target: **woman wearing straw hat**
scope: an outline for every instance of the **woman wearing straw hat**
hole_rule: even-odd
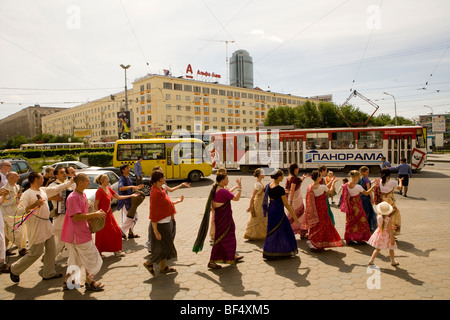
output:
[[[367,243],[375,247],[375,249],[368,264],[370,265],[374,265],[374,260],[378,254],[382,249],[388,249],[392,266],[397,266],[400,264],[394,260],[394,251],[397,247],[394,236],[392,226],[392,220],[391,218],[394,212],[394,208],[387,202],[383,201],[376,206],[376,210],[378,213],[377,221],[379,226],[370,238]]]

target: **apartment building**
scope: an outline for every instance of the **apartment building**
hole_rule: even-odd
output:
[[[122,111],[130,111],[130,124],[133,138],[147,138],[159,135],[171,135],[174,130],[186,130],[192,133],[212,129],[223,131],[230,130],[252,130],[257,128],[264,120],[269,109],[284,106],[294,107],[303,104],[308,100],[319,102],[319,99],[309,99],[302,97],[265,91],[258,88],[242,88],[216,83],[200,81],[186,78],[157,75],[148,75],[135,80],[131,89],[127,93],[129,103],[125,104],[125,91],[92,101],[43,118],[42,123],[43,132],[57,134],[72,133],[77,129],[91,129],[90,141],[113,141],[117,139],[119,131],[117,117],[118,113]]]

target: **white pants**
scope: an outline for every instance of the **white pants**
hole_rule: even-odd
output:
[[[5,242],[8,241],[13,243],[13,244],[18,246],[19,251],[26,247],[26,230],[24,233],[25,224],[21,225],[20,227],[15,230],[14,229],[14,223],[19,222],[21,218],[17,218],[15,219],[8,216],[10,215],[3,214],[2,221],[3,219],[2,223],[4,223],[4,227],[2,227],[2,231],[4,228],[4,234]]]
[[[138,219],[138,215],[137,211],[134,218],[131,218],[127,217],[128,210],[127,210],[124,205],[122,208],[122,224],[121,229],[123,234],[127,235],[128,230],[129,231],[133,232],[134,227],[136,224]]]
[[[53,222],[55,241],[56,247],[55,252],[56,250],[56,255],[62,254],[62,257],[67,257],[68,255],[68,250],[65,246],[66,243],[60,240],[61,235],[65,216],[66,215],[62,214],[54,218],[53,217]]]
[[[69,251],[68,266],[77,266],[81,269],[83,266],[86,271],[92,279],[100,270],[103,262],[101,257],[95,245],[93,240],[87,242],[82,244],[66,243]]]

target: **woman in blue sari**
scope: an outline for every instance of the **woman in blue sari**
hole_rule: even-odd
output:
[[[374,210],[373,207],[372,193],[369,195],[365,195],[361,192],[361,197],[363,208],[366,214],[367,220],[369,224],[371,233],[373,233],[377,228],[377,215]],[[371,186],[371,182],[368,177],[369,175],[369,168],[366,166],[362,166],[360,169],[361,178],[358,183],[364,188],[365,191],[369,190]]]
[[[278,169],[273,173],[271,174],[272,182],[265,187],[265,195],[263,204],[264,216],[268,215],[268,227],[263,252],[263,257],[266,259],[273,259],[291,257],[296,255],[298,251],[296,239],[290,223],[285,213],[285,208],[289,211],[295,222],[299,223],[298,219],[293,210],[286,199],[285,190],[280,184],[284,177],[283,171]],[[270,198],[270,204],[268,201]]]

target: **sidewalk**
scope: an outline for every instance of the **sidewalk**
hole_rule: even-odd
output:
[[[62,291],[62,279],[42,281],[40,277],[42,262],[38,261],[21,276],[20,284],[14,284],[7,274],[0,274],[0,300],[88,300],[92,299],[107,300],[236,300],[271,300],[334,299],[338,300],[369,299],[450,299],[450,244],[448,240],[448,222],[448,202],[436,203],[398,197],[397,203],[402,213],[402,234],[398,236],[398,249],[395,257],[400,264],[397,268],[390,265],[388,251],[382,251],[376,260],[376,267],[368,267],[367,263],[373,250],[369,245],[356,245],[326,250],[318,253],[313,253],[308,250],[305,240],[298,240],[299,252],[297,257],[278,261],[267,261],[262,258],[263,242],[249,242],[242,238],[248,219],[247,207],[249,199],[245,198],[233,203],[233,213],[235,221],[238,253],[244,256],[244,262],[212,271],[207,268],[211,248],[207,238],[203,252],[196,254],[191,251],[203,213],[206,198],[188,198],[177,206],[177,232],[175,242],[178,253],[178,261],[168,263],[176,268],[179,272],[165,275],[157,272],[153,278],[142,265],[148,253],[144,245],[147,236],[148,218],[148,197],[140,208],[137,232],[142,238],[122,241],[126,257],[117,259],[111,252],[104,260],[102,269],[96,278],[105,284],[105,292],[87,292],[83,289]],[[345,215],[332,206],[338,232],[343,238],[345,227]],[[66,259],[57,261],[57,271],[66,273]],[[14,256],[9,262],[14,263],[18,258]],[[122,221],[116,211],[116,221]]]
[[[427,155],[427,162],[432,162],[430,163],[437,162],[446,162],[450,163],[450,153],[439,154],[429,153]]]

